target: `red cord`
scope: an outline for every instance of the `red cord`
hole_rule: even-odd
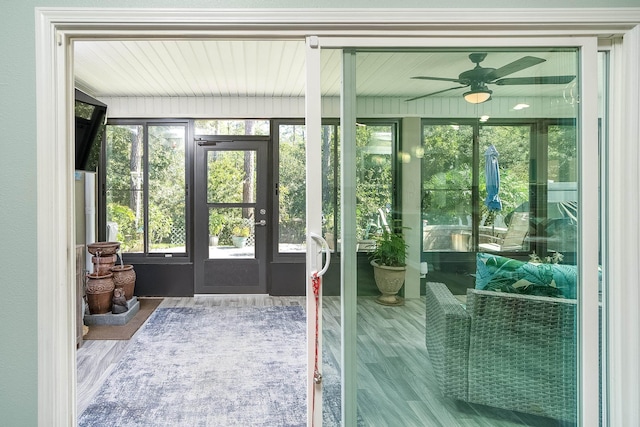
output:
[[[315,421],[315,395],[316,387],[321,384],[321,375],[319,369],[318,362],[319,340],[319,295],[321,283],[321,279],[315,271],[312,275],[312,284],[315,301],[315,355],[314,374],[312,379],[313,383],[312,408],[312,426]]]

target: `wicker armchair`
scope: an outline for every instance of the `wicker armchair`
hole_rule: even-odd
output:
[[[440,389],[445,396],[465,401],[567,421],[575,422],[577,404],[576,301],[572,300],[469,289],[465,309],[443,283],[426,283],[426,344]]]

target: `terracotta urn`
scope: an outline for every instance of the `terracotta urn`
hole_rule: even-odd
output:
[[[85,290],[90,314],[105,314],[110,312],[113,298],[113,293],[115,286],[112,272],[104,275],[92,274],[87,275],[87,282]]]
[[[136,275],[133,265],[120,265],[118,266],[111,267],[110,271],[112,272],[115,286],[123,289],[126,300],[130,300],[134,294]]]
[[[120,246],[120,242],[95,242],[87,245],[87,249],[90,254],[100,257],[103,256],[112,255],[116,254]]]
[[[94,265],[94,269],[93,274],[100,275],[100,276],[105,275],[110,273],[110,270],[115,264],[117,257],[114,253],[113,255],[101,256],[93,256],[91,260]]]

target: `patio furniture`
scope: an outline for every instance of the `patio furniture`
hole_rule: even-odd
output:
[[[466,308],[457,300],[443,283],[426,283],[426,344],[438,384],[443,395],[455,399],[572,422],[576,422],[577,395],[576,300],[470,289],[467,291]]]
[[[523,249],[525,243],[525,239],[529,232],[529,212],[514,212],[505,235],[501,238],[491,235],[481,235],[479,238],[491,240],[487,243],[480,243],[479,246],[480,250],[496,252],[509,251],[518,251]]]

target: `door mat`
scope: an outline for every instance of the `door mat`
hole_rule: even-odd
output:
[[[139,310],[131,320],[124,325],[91,325],[87,334],[84,335],[84,340],[129,340],[154,311],[163,300],[162,298],[138,298],[140,306]]]

